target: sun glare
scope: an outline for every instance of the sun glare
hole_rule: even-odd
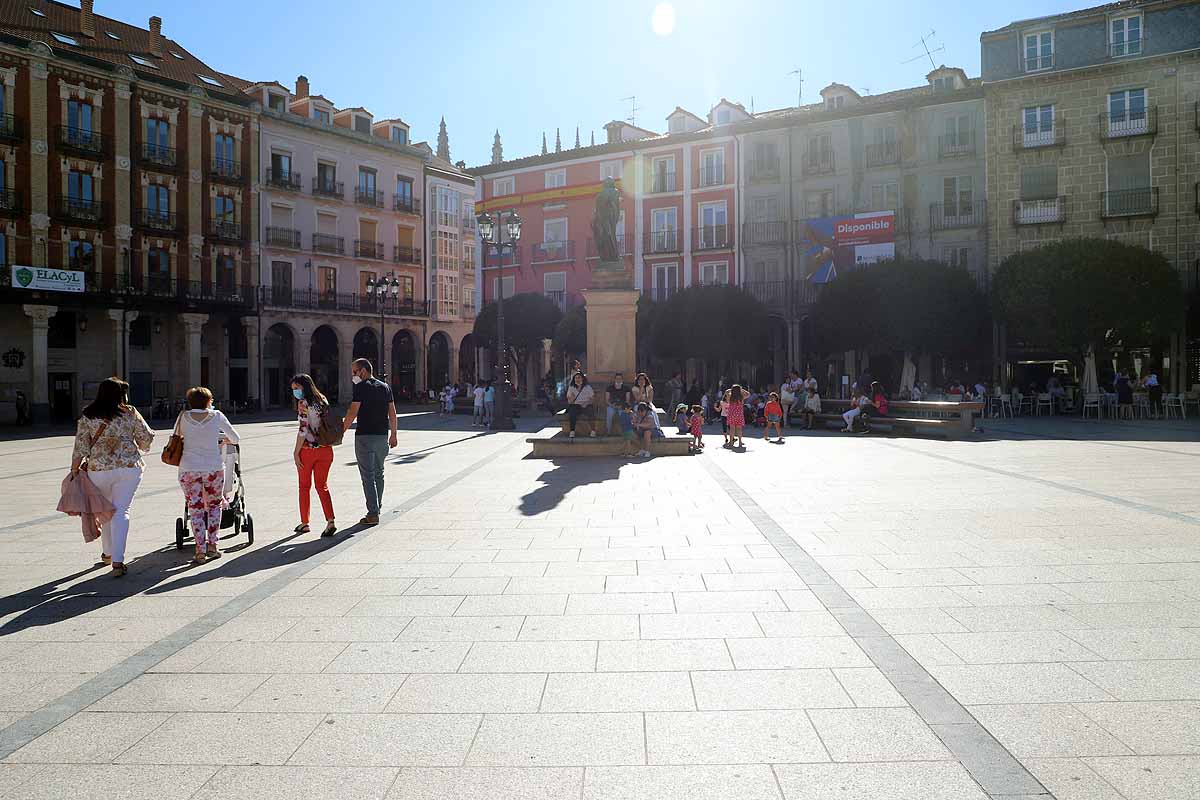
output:
[[[670,35],[673,31],[675,26],[675,10],[672,4],[664,2],[656,5],[652,13],[651,22],[652,29],[656,35],[663,37]]]

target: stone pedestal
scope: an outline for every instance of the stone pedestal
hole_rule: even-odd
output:
[[[598,393],[611,382],[615,372],[623,372],[627,383],[632,383],[636,364],[636,313],[639,294],[632,284],[632,276],[623,262],[601,262],[592,272],[592,288],[583,291],[586,305],[587,333],[587,356],[589,380],[596,385]]]

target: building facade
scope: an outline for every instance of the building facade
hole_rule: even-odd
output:
[[[135,403],[143,406],[178,396],[187,386],[203,382],[225,397],[244,398],[253,391],[246,336],[254,305],[250,240],[256,220],[250,178],[257,166],[251,140],[253,104],[212,69],[162,33],[162,20],[153,16],[145,29],[95,15],[89,0],[79,8],[35,0],[6,6],[0,14],[0,78],[3,82],[1,160],[2,196],[0,297],[9,310],[0,317],[4,354],[0,362],[0,393],[6,401],[23,392],[38,419],[72,420],[105,376],[127,374]]]
[[[1159,251],[1179,270],[1186,287],[1194,294],[1200,224],[1200,3],[1190,2],[1128,2],[1014,23],[981,36],[982,67],[987,117],[987,179],[990,214],[989,268],[994,269],[1007,257],[1020,250],[1070,237],[1105,237]],[[1156,367],[1176,392],[1200,383],[1200,331],[1193,302],[1189,331],[1180,330]],[[1007,342],[999,361],[1054,355],[1022,350]]]
[[[408,397],[418,386],[410,352],[425,344],[428,315],[424,253],[422,182],[425,153],[410,143],[408,126],[400,120],[377,120],[364,108],[339,109],[322,96],[311,92],[307,78],[299,77],[292,92],[276,82],[244,84],[241,89],[261,107],[258,138],[261,268],[256,278],[262,347],[263,403],[271,407],[290,403],[289,382],[295,372],[308,372],[331,397],[346,401],[350,394],[350,361],[366,356]]]
[[[814,365],[805,319],[820,284],[832,276],[820,270],[813,251],[823,249],[811,233],[824,229],[824,221],[891,213],[894,255],[946,261],[971,271],[982,284],[986,279],[986,206],[983,96],[979,81],[969,79],[961,69],[941,67],[929,72],[926,85],[867,97],[840,83],[823,88],[821,102],[803,107],[763,113],[739,126],[741,245],[743,287],[761,300],[778,322],[773,340],[776,380],[788,369]],[[844,374],[854,374],[854,354],[845,354]]]

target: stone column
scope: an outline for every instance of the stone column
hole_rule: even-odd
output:
[[[248,399],[255,399],[262,403],[261,388],[261,367],[259,355],[259,319],[255,317],[243,317],[241,320],[245,333],[247,348],[247,391]]]
[[[130,324],[138,318],[139,312],[135,310],[127,311],[120,309],[107,309],[107,316],[113,322],[114,338],[113,344],[114,352],[113,362],[114,366],[112,374],[127,380],[127,355],[128,337]]]
[[[187,105],[188,112],[186,118],[188,143],[186,165],[188,181],[180,186],[186,186],[186,197],[179,200],[179,209],[188,208],[188,235],[189,251],[186,264],[181,254],[178,267],[188,269],[187,280],[198,282],[202,280],[202,272],[211,272],[211,264],[203,259],[204,236],[203,223],[203,210],[209,199],[204,193],[203,177],[205,166],[203,162],[203,144],[205,133],[202,126],[204,91],[198,87],[192,87]],[[180,280],[184,279],[184,275],[176,275]]]
[[[350,369],[350,365],[353,360],[353,333],[348,334],[338,329],[339,342],[338,343],[339,353],[336,378],[338,388],[339,402],[343,406],[349,403],[352,395],[352,387]]]
[[[428,386],[427,342],[428,331],[423,323],[412,329],[414,341],[416,367],[415,372],[415,393],[422,402],[426,400],[428,396],[427,390]]]
[[[185,344],[186,359],[187,365],[186,382],[189,387],[199,385],[201,380],[202,332],[202,327],[208,319],[208,314],[190,313],[185,313],[178,316],[184,326],[186,335]]]
[[[42,57],[51,55],[46,45],[33,45],[32,49],[36,56],[31,60],[29,74],[30,107],[28,116],[29,132],[31,144],[30,167],[30,192],[29,205],[32,233],[32,265],[37,266],[46,266],[49,222],[49,166],[48,157],[51,132],[48,120],[48,67]],[[47,387],[42,386],[44,396]]]
[[[130,202],[131,196],[131,151],[130,110],[132,94],[130,83],[124,80],[118,80],[115,85],[115,127],[113,141],[113,153],[116,168],[113,173],[115,192],[115,202],[113,210],[114,225],[123,232],[131,230],[132,207]],[[122,237],[118,235],[117,259],[116,272],[122,275],[124,268],[121,246],[128,246],[130,235],[124,235],[125,242],[120,241]],[[123,77],[133,78],[132,69],[120,67],[117,72]]]
[[[311,374],[311,337],[312,331],[309,325],[304,323],[297,323],[295,327],[296,337],[294,344],[294,367],[297,374]]]
[[[48,346],[48,320],[57,313],[57,307],[40,305],[24,305],[23,310],[32,320],[32,343],[30,356],[31,412],[35,422],[43,423],[49,421]]]
[[[457,383],[459,380],[459,355],[458,348],[451,343],[448,355],[448,377],[451,383]]]

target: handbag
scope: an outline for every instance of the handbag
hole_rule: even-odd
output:
[[[320,422],[315,435],[317,446],[336,446],[342,443],[344,436],[344,417],[331,406],[327,406],[320,413]]]
[[[181,462],[184,450],[184,439],[179,433],[179,419],[177,418],[176,425],[167,443],[162,450],[161,457],[162,462],[171,466],[179,466]]]

